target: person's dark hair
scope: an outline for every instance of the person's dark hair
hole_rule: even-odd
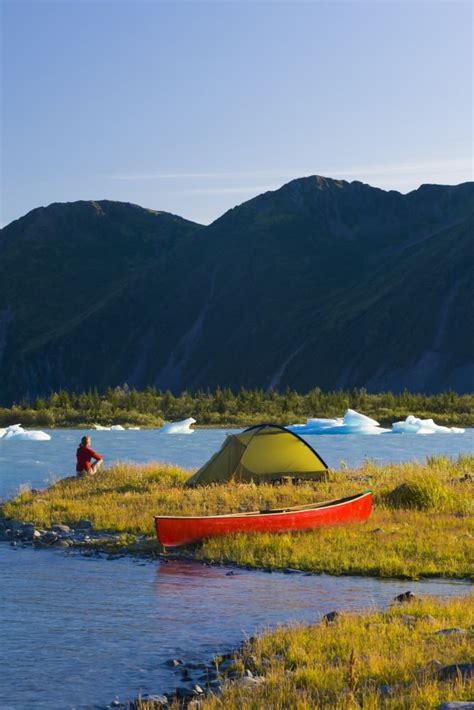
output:
[[[83,447],[87,446],[90,440],[90,437],[86,436],[83,436],[79,445],[80,448]]]

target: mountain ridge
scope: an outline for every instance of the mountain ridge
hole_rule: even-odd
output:
[[[151,210],[130,203],[105,200],[58,203],[35,209],[1,229],[0,300],[0,399],[6,402],[59,389],[82,389],[127,383],[140,387],[151,385],[174,390],[226,386],[321,388],[365,386],[371,389],[415,389],[437,391],[451,387],[463,392],[473,388],[471,286],[474,182],[455,186],[425,185],[404,195],[363,184],[310,175],[287,183],[277,190],[265,192],[231,209],[206,227],[166,212]]]

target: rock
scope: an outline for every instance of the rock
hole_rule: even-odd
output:
[[[394,597],[394,601],[399,603],[403,603],[408,602],[417,598],[417,596],[410,591],[409,591],[402,593]]]
[[[68,540],[62,539],[60,539],[53,543],[54,547],[65,548],[69,548],[72,543],[71,544]]]
[[[43,541],[48,544],[52,544],[57,542],[59,538],[57,534],[51,531],[48,531],[41,536],[42,541]]]
[[[22,530],[24,525],[22,522],[14,519],[8,521],[8,528],[14,532]]]
[[[22,533],[22,539],[25,540],[31,541],[41,536],[40,532],[36,529],[34,525],[30,525],[32,526],[27,526],[23,528]]]
[[[332,623],[334,622],[336,618],[340,616],[340,612],[334,611],[333,611],[326,614],[322,617],[322,621],[326,622],[327,623]]]
[[[436,623],[436,619],[431,615],[427,614],[422,617],[422,620],[429,623]]]
[[[233,669],[234,664],[233,660],[228,659],[219,664],[218,669],[220,673],[225,673],[231,669],[232,667]]]
[[[378,534],[383,532],[385,531],[381,528],[377,528],[371,531],[374,534]]]
[[[299,574],[300,572],[300,570],[292,568],[286,568],[283,570],[284,574]]]
[[[450,702],[445,702],[437,706],[437,710],[474,710],[474,701],[448,701]]]
[[[216,679],[209,682],[209,686],[213,691],[217,693],[221,692],[222,688],[222,681]]]
[[[227,572],[225,576],[236,576],[236,573],[234,571],[231,571]]]
[[[442,629],[434,633],[433,635],[438,636],[462,635],[466,635],[468,633],[466,629],[464,629],[457,627],[451,627],[453,628],[448,628]]]
[[[401,622],[402,623],[407,626],[412,628],[415,626],[416,622],[416,617],[412,615],[406,614],[402,614],[399,618]]]
[[[168,702],[168,698],[164,695],[145,695],[147,696],[142,696],[142,699],[147,701],[148,702],[152,702],[159,707],[167,707],[169,703]]]
[[[193,692],[197,693],[198,694],[203,694],[204,692],[203,688],[198,684],[194,684],[192,688]]]
[[[61,534],[67,534],[71,532],[71,528],[69,526],[62,524],[54,524],[56,525],[52,525],[52,531]]]
[[[194,695],[193,691],[189,688],[184,686],[181,686],[176,688],[175,693],[176,697],[180,699],[185,699],[192,698]]]
[[[79,524],[78,522],[77,528],[82,530],[86,529],[90,529],[93,527],[91,521],[87,519],[80,519]]]
[[[16,541],[12,541],[11,543],[10,541],[10,546],[14,548],[18,547],[17,546],[17,542]]]
[[[459,663],[446,666],[439,669],[437,674],[439,679],[443,681],[450,680],[456,680],[459,676],[464,680],[474,677],[474,662],[467,662],[465,663]]]
[[[180,659],[169,659],[166,663],[168,666],[175,667],[182,665],[183,665],[183,661]]]

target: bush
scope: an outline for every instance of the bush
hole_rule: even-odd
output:
[[[390,507],[395,508],[414,509],[424,511],[441,510],[444,508],[449,497],[449,493],[445,485],[434,476],[423,476],[405,482],[399,485],[394,489],[386,494],[385,501]]]

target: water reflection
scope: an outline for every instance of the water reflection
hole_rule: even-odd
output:
[[[359,578],[273,574],[236,570],[228,576],[230,569],[174,560],[164,564],[122,558],[111,561],[55,551],[16,550],[0,543],[0,626],[3,635],[0,647],[0,708],[15,710],[66,710],[77,705],[109,703],[117,695],[123,700],[145,692],[172,690],[180,679],[166,664],[167,659],[180,657],[188,661],[208,660],[217,652],[223,652],[239,645],[243,638],[268,627],[292,621],[314,622],[323,614],[335,609],[356,609],[387,604],[397,594],[409,588],[416,592],[449,595],[469,592],[470,585],[445,581],[417,583]]]

